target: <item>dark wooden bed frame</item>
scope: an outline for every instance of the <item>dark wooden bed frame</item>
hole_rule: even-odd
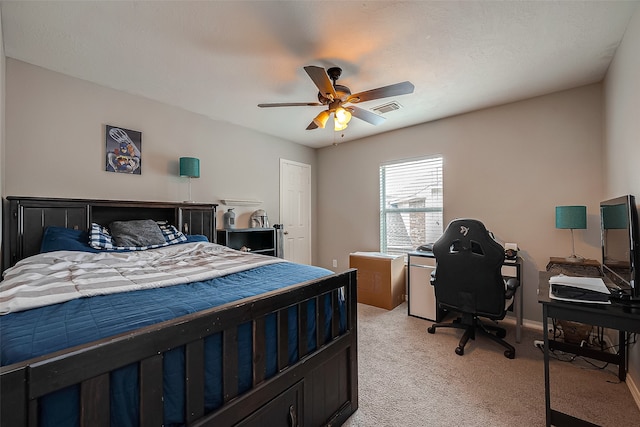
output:
[[[348,271],[223,305],[133,331],[0,368],[0,426],[38,426],[38,398],[73,384],[80,384],[80,417],[82,426],[109,426],[109,372],[132,363],[138,363],[140,376],[140,426],[163,426],[162,368],[163,353],[179,346],[185,346],[186,421],[188,426],[339,426],[358,408],[356,271]],[[113,220],[140,219],[167,220],[187,233],[207,235],[212,242],[215,238],[216,205],[154,202],[9,197],[4,201],[3,270],[25,257],[38,253],[44,228],[51,225],[87,230],[92,222],[107,224]],[[204,338],[219,332],[223,335],[223,406],[211,412],[204,413]],[[324,323],[316,320],[316,350],[307,352],[306,328],[299,326],[298,343],[299,361],[288,364],[288,309],[296,306],[299,325],[306,325],[308,300],[315,300],[317,320],[325,318],[324,305],[318,302],[327,294],[331,296],[333,314],[329,334],[332,339],[325,343]],[[238,392],[237,326],[251,321],[253,333],[253,388],[243,393]],[[265,379],[265,317],[273,313],[277,316],[278,373]],[[347,324],[344,331],[339,330],[339,299],[344,294]]]

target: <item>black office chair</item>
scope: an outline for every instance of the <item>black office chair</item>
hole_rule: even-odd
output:
[[[464,329],[465,331],[455,351],[457,355],[463,355],[465,346],[469,338],[475,339],[476,330],[507,348],[503,354],[512,360],[515,356],[515,348],[501,338],[506,337],[506,331],[495,324],[482,323],[478,318],[482,317],[495,321],[502,320],[512,302],[519,283],[517,279],[511,278],[505,283],[501,271],[505,256],[504,248],[496,242],[481,222],[474,219],[457,219],[450,222],[444,233],[432,247],[436,260],[436,269],[432,274],[431,283],[434,287],[438,307],[462,314],[452,323],[434,323],[427,331],[432,334],[440,327],[450,327]]]

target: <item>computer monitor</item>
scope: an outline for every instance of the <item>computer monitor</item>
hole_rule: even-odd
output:
[[[600,202],[601,229],[602,257],[603,274],[622,289],[621,297],[632,299],[640,299],[640,273],[637,269],[640,265],[640,249],[638,235],[638,214],[634,196],[626,195],[612,199]]]

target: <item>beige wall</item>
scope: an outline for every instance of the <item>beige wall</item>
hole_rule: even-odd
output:
[[[5,59],[3,38],[1,12],[0,10],[0,196],[4,196],[4,174],[5,152],[5,125],[4,127],[5,119]],[[3,224],[3,216],[4,214],[2,206],[0,206],[0,224]],[[0,227],[0,247],[1,249],[2,235],[2,227]],[[0,258],[2,255],[2,251],[0,248]]]
[[[634,194],[640,202],[640,47],[640,7],[634,15],[627,29],[623,42],[619,47],[607,74],[604,87],[605,121],[604,147],[605,195],[609,197],[613,197],[625,194]]]
[[[319,252],[317,258],[319,265],[330,268],[333,258],[338,260],[338,271],[348,267],[348,253],[355,251],[379,251],[379,164],[387,161],[442,153],[444,160],[444,224],[457,217],[474,217],[480,219],[503,242],[516,242],[524,259],[524,318],[541,321],[541,312],[536,295],[539,270],[544,270],[550,256],[566,256],[571,254],[570,232],[555,229],[555,205],[585,204],[588,209],[588,230],[575,230],[576,253],[589,258],[600,258],[599,215],[598,204],[602,197],[601,143],[602,137],[602,88],[600,83],[507,105],[478,111],[319,150],[318,161],[318,202]]]
[[[264,201],[261,206],[236,208],[236,220],[239,228],[248,227],[250,213],[259,208],[267,211],[271,224],[279,221],[279,158],[310,164],[315,174],[315,150],[309,148],[153,101],[100,86],[12,59],[6,58],[6,102],[9,107],[6,112],[6,163],[4,171],[5,195],[173,201],[188,200],[188,180],[178,176],[178,159],[182,156],[198,157],[201,162],[201,177],[192,181],[192,199],[202,202],[215,202],[224,198],[246,198]],[[142,131],[142,174],[138,176],[105,172],[105,124]],[[225,206],[220,206],[220,218]]]
[[[636,203],[640,204],[640,12],[639,5],[628,26],[623,41],[619,47],[605,79],[604,104],[605,119],[604,136],[604,188],[606,197],[614,197],[625,194],[633,194],[636,198]],[[636,400],[640,406],[640,344],[636,344],[630,348],[628,384],[634,393]]]

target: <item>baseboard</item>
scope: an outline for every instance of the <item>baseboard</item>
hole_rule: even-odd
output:
[[[638,408],[640,409],[640,391],[638,387],[638,383],[637,385],[634,380],[631,376],[627,375],[626,379],[626,383]]]
[[[523,327],[536,330],[540,332],[544,331],[543,330],[543,324],[544,323],[535,321],[524,319],[523,320]]]
[[[542,332],[543,330],[543,326],[542,322],[533,321],[531,320],[523,319],[523,323],[521,327],[536,330]],[[507,315],[502,321],[508,323],[516,325],[516,320],[517,320],[515,316],[511,315]]]

